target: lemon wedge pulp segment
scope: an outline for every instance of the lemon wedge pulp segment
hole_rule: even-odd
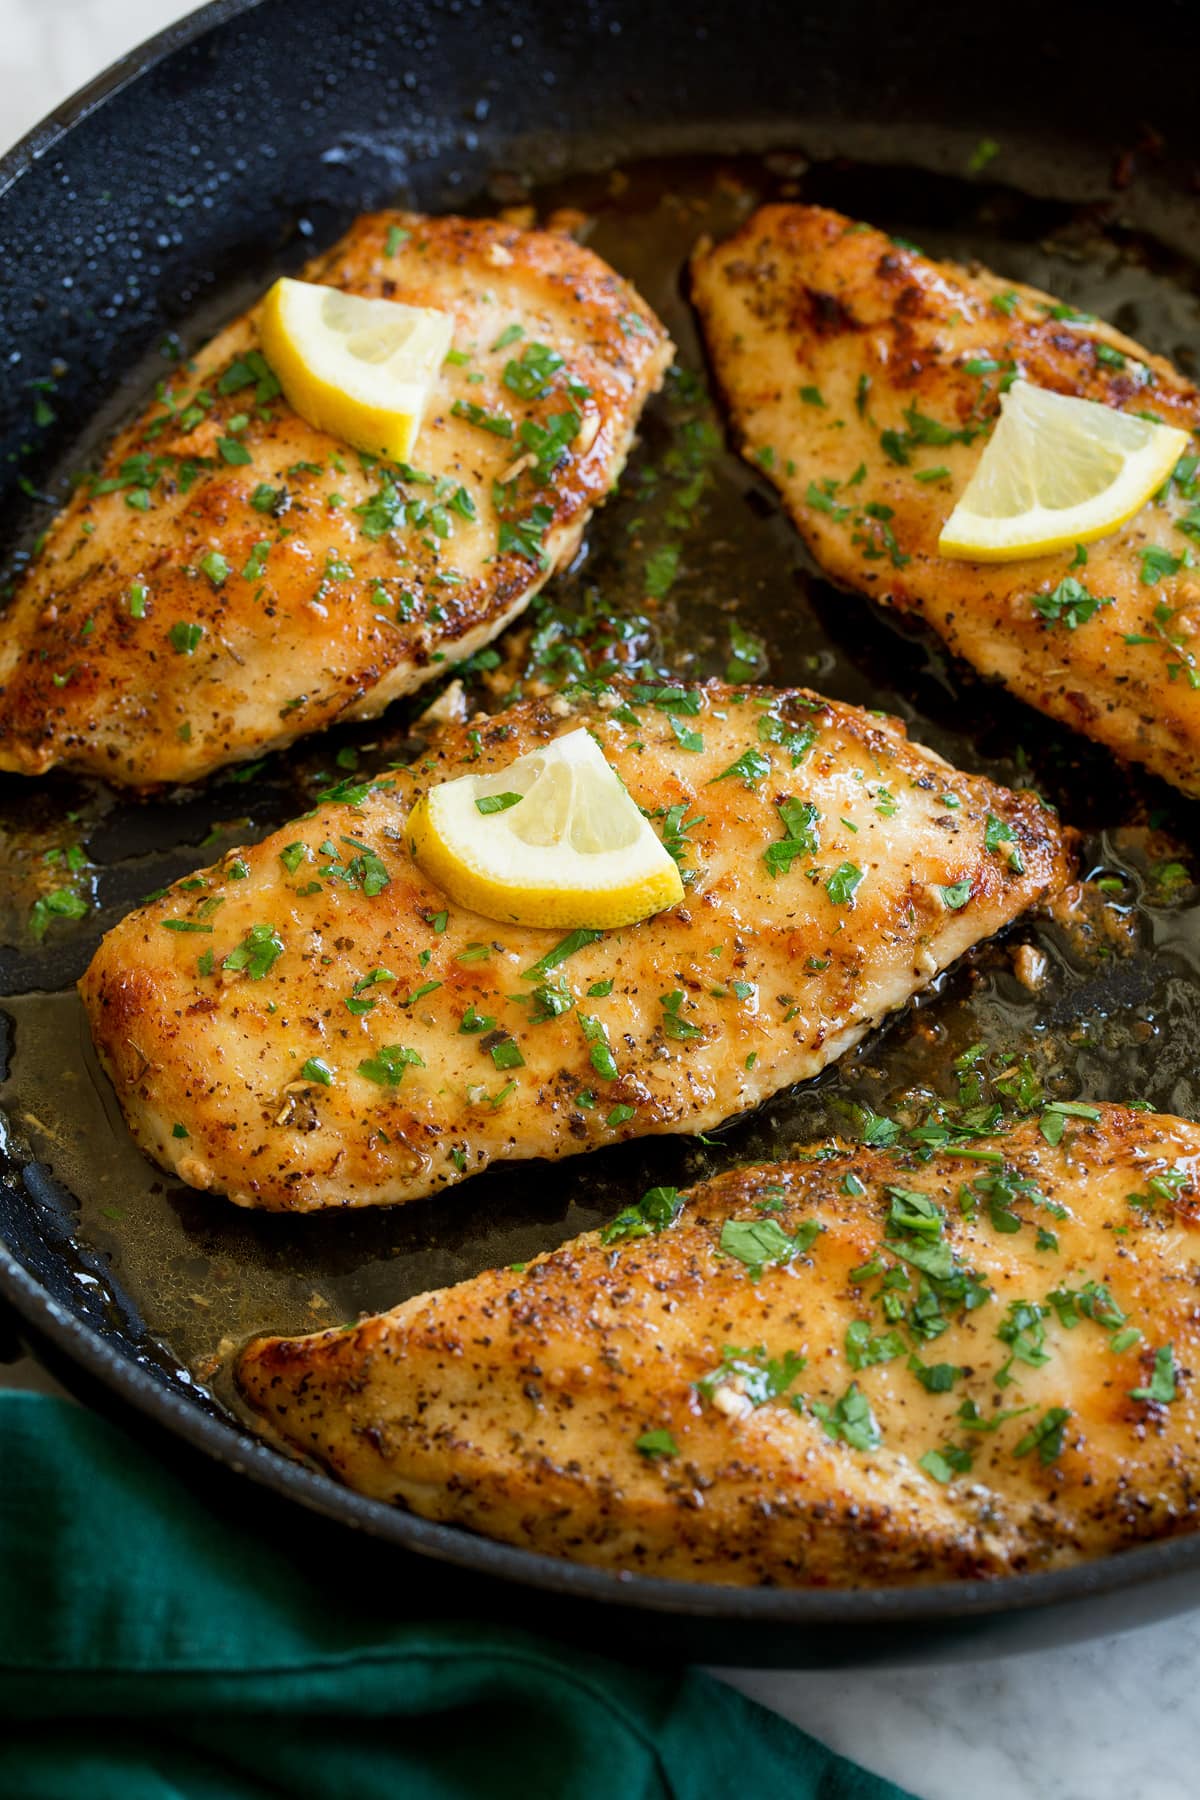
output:
[[[941,555],[985,561],[1001,561],[1046,554],[1109,534],[1133,516],[1165,481],[1188,442],[1187,432],[1091,401],[1051,392],[1019,379],[1002,398],[1000,418],[971,479],[942,530],[938,545]]]
[[[448,313],[387,300],[369,299],[327,286],[282,278],[275,283],[263,303],[259,323],[263,351],[293,409],[312,425],[365,452],[395,461],[408,461],[429,396],[451,343],[454,326]]]
[[[460,777],[434,786],[418,801],[407,824],[412,853],[420,868],[459,904],[490,918],[532,926],[609,929],[634,923],[683,900],[680,871],[587,730],[580,728],[520,757],[498,772]]]

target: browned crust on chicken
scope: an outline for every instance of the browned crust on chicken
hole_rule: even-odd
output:
[[[53,527],[0,626],[0,767],[34,775],[62,766],[138,787],[194,779],[219,766],[284,744],[342,718],[370,716],[491,640],[576,549],[589,516],[618,479],[645,398],[658,386],[673,351],[664,329],[633,289],[596,256],[561,234],[517,230],[494,221],[383,212],[363,218],[303,276],[363,295],[438,307],[453,314],[456,362],[444,366],[413,453],[416,475],[368,466],[340,440],[307,425],[244,364],[258,344],[254,311],[227,327],[112,446],[94,483],[85,480]],[[504,382],[505,369],[532,344],[546,344],[565,360],[540,392],[524,398]],[[573,410],[578,427],[541,469],[520,436],[523,426],[553,433]],[[392,530],[378,501],[387,481],[408,510]],[[507,437],[452,411],[455,406],[510,421]],[[495,482],[509,483],[501,516],[493,500]],[[500,540],[505,520],[518,535]]]
[[[677,1222],[653,1236],[586,1234],[518,1270],[494,1270],[338,1331],[252,1342],[238,1362],[241,1389],[267,1431],[365,1494],[520,1545],[619,1571],[736,1584],[875,1586],[1046,1570],[1196,1527],[1197,1417],[1200,1127],[1105,1105],[1089,1120],[1071,1118],[1053,1149],[1034,1120],[971,1147],[994,1161],[826,1146],[807,1161],[739,1170],[693,1189]],[[943,1290],[933,1304],[909,1255],[939,1246],[972,1283],[970,1311]],[[770,1226],[777,1257],[756,1272],[721,1244],[729,1222]],[[934,1204],[921,1232],[897,1224],[898,1192]],[[1017,1352],[1007,1331],[1014,1301],[1041,1309]],[[929,1392],[910,1362],[951,1369],[945,1391]],[[887,1359],[862,1366],[867,1343],[886,1348]],[[931,1451],[956,1461],[925,1466]],[[762,1392],[770,1366],[778,1392]]]
[[[478,724],[447,730],[424,757],[176,885],[108,933],[81,985],[97,1047],[138,1143],[178,1177],[251,1206],[295,1210],[404,1201],[448,1186],[500,1159],[564,1156],[643,1134],[702,1130],[821,1070],[956,958],[1064,884],[1069,862],[1057,823],[1036,798],[957,771],[907,737],[897,721],[799,691],[709,686],[697,689],[615,686],[593,698],[529,700]],[[411,861],[404,828],[411,806],[430,785],[471,771],[482,774],[584,723],[632,794],[680,854],[688,889],[679,907],[560,954],[562,932],[497,923],[455,906]],[[788,850],[781,805],[813,807],[812,841]],[[672,722],[701,748],[682,749]]]
[[[1015,372],[1039,386],[1157,417],[1194,434],[1200,424],[1200,394],[1166,362],[1111,328],[990,273],[932,261],[866,226],[817,206],[775,205],[762,208],[729,240],[696,255],[692,285],[712,361],[746,456],[769,474],[822,568],[838,583],[921,614],[957,653],[1034,706],[1193,793],[1200,792],[1200,585],[1190,565],[1200,519],[1195,484],[1174,485],[1117,531],[1088,546],[1086,564],[1071,549],[1030,560],[990,565],[938,556],[938,534],[976,466],[999,403],[1000,383]],[[1115,600],[1073,628],[1043,619],[1033,600],[1051,593],[1068,574],[1095,597]],[[1178,528],[1190,511],[1190,536]]]

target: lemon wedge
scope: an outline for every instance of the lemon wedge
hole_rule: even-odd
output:
[[[1189,441],[1186,432],[1083,399],[1057,394],[1019,379],[1002,398],[1000,417],[972,478],[942,530],[938,548],[944,556],[997,561],[1043,555],[1106,535],[1131,518],[1168,477]]]
[[[448,313],[350,294],[328,286],[280,278],[267,294],[258,319],[262,348],[292,408],[310,424],[363,451],[395,461],[409,460],[430,393],[452,341],[453,325]]]
[[[420,868],[459,904],[489,918],[531,926],[613,928],[634,923],[683,900],[684,888],[676,865],[587,730],[580,728],[520,757],[498,772],[460,777],[434,786],[414,807],[408,826],[411,851]]]

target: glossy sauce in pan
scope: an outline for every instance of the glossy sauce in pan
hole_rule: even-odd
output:
[[[727,447],[685,295],[685,261],[698,235],[727,233],[763,198],[798,197],[834,205],[938,254],[978,259],[1107,318],[1196,376],[1200,331],[1197,272],[1096,211],[1025,199],[982,175],[957,178],[779,157],[645,163],[527,193],[518,176],[503,177],[478,210],[529,206],[540,221],[567,208],[590,245],[636,283],[679,345],[679,371],[651,406],[618,494],[596,517],[581,557],[473,675],[473,701],[494,707],[512,680],[558,681],[615,662],[699,678],[714,674],[813,685],[831,696],[900,714],[915,736],[955,762],[1013,785],[1035,785],[1082,834],[1081,873],[1099,877],[1080,922],[1027,921],[956,968],[834,1070],[707,1140],[657,1138],[563,1163],[503,1166],[446,1196],[388,1211],[298,1217],[260,1216],[170,1183],[134,1149],[94,1059],[73,985],[100,934],[144,895],[303,810],[317,788],[352,768],[366,774],[408,754],[431,689],[378,722],[310,740],[264,764],[152,802],[125,801],[87,782],[0,780],[0,977],[8,1063],[0,1119],[13,1179],[0,1197],[0,1235],[23,1207],[45,1214],[95,1317],[134,1335],[148,1360],[177,1381],[206,1386],[227,1349],[259,1330],[298,1332],[388,1307],[415,1292],[528,1256],[605,1218],[658,1181],[682,1186],[737,1163],[776,1156],[837,1129],[852,1136],[865,1108],[893,1116],[958,1088],[952,1059],[982,1041],[993,1074],[1027,1058],[1050,1096],[1147,1100],[1161,1110],[1200,1117],[1200,887],[1200,822],[1195,805],[1047,722],[948,660],[931,635],[821,581],[767,486]],[[32,902],[62,884],[89,904],[81,921],[54,919],[39,945],[28,929]],[[1023,945],[1045,957],[1046,981],[1033,991],[1018,978],[1033,962]],[[156,360],[124,392],[139,402],[163,367]],[[67,853],[78,844],[87,863],[71,869]],[[252,296],[229,294],[228,313]]]

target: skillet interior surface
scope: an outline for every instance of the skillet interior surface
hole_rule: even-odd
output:
[[[681,273],[697,235],[729,231],[759,199],[792,195],[841,207],[935,253],[978,258],[1102,315],[1198,373],[1200,273],[1187,255],[1191,169],[1140,120],[1109,117],[1093,141],[1056,138],[1051,58],[1037,57],[1020,102],[988,96],[969,22],[943,40],[938,83],[883,7],[781,21],[720,4],[703,8],[685,39],[667,6],[610,6],[552,22],[520,7],[357,6],[329,23],[310,0],[250,7],[219,5],[110,81],[106,97],[12,153],[0,178],[0,333],[11,369],[0,412],[8,482],[4,554],[14,572],[97,444],[210,331],[368,206],[576,209],[589,244],[634,280],[676,337],[680,367],[646,415],[641,446],[573,570],[501,645],[503,674],[558,678],[613,657],[692,678],[735,670],[899,713],[916,736],[961,765],[1039,788],[1084,835],[1083,871],[1099,878],[1090,933],[1030,923],[951,972],[840,1067],[703,1142],[663,1138],[563,1164],[500,1169],[437,1201],[346,1217],[262,1218],[169,1183],[133,1149],[95,1062],[74,987],[101,933],[145,894],[304,809],[319,786],[351,769],[367,774],[406,753],[428,693],[373,725],[343,729],[193,789],[134,803],[84,781],[0,779],[0,987],[4,1028],[0,1287],[51,1346],[187,1439],[324,1511],[430,1555],[607,1608],[646,1607],[660,1634],[695,1651],[698,1620],[720,1632],[701,1653],[757,1662],[927,1652],[990,1620],[996,1643],[1112,1627],[1118,1589],[1130,1620],[1188,1603],[1200,1586],[1200,1542],[1182,1540],[1060,1575],[905,1594],[731,1593],[654,1583],[620,1584],[386,1511],[246,1441],[221,1358],[254,1331],[312,1329],[533,1253],[604,1219],[653,1182],[685,1183],[957,1092],[956,1057],[982,1043],[985,1078],[1026,1059],[1049,1095],[1150,1101],[1156,1108],[1200,1117],[1200,890],[1190,877],[1200,838],[1197,809],[953,666],[930,636],[822,583],[764,483],[725,447]],[[1036,994],[1015,979],[1012,950],[1025,942],[1045,952],[1051,976]],[[87,906],[78,923],[57,916],[38,940],[37,897],[64,888]],[[478,700],[497,704],[487,658],[473,673]]]

